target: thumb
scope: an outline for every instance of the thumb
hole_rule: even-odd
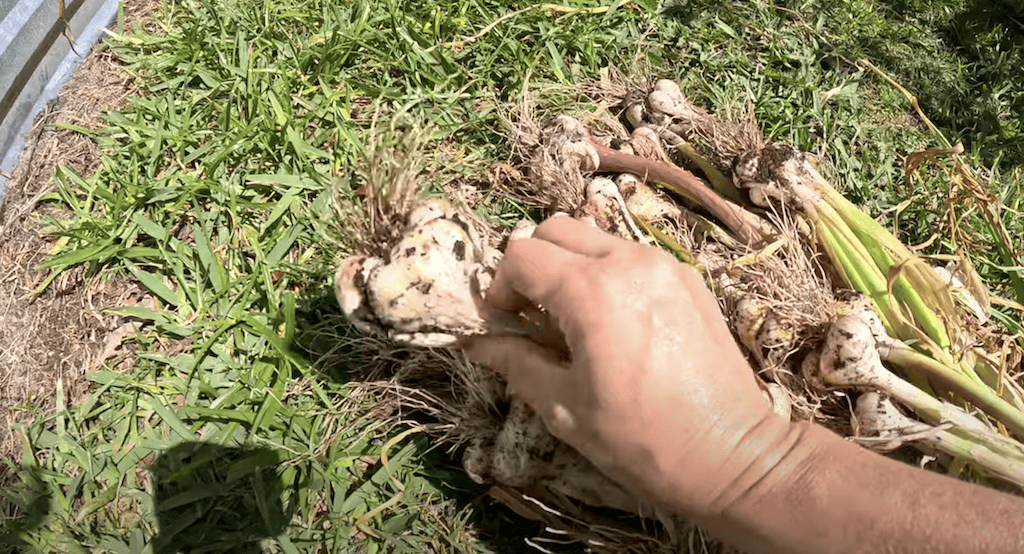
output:
[[[555,403],[561,400],[567,388],[570,376],[569,367],[562,353],[539,345],[528,338],[517,336],[491,336],[485,335],[463,339],[461,346],[471,361],[487,366],[503,375],[507,381],[512,392],[541,414],[548,412]]]

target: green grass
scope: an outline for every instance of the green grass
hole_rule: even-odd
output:
[[[154,550],[312,552],[489,552],[518,549],[537,528],[490,504],[450,458],[418,434],[391,447],[389,466],[379,463],[383,447],[402,428],[385,428],[368,411],[368,400],[350,396],[373,355],[342,321],[330,287],[333,262],[352,242],[326,227],[331,189],[352,197],[359,184],[354,169],[373,115],[433,125],[437,130],[423,183],[433,188],[452,178],[479,177],[487,163],[510,156],[495,108],[518,99],[532,82],[562,86],[548,97],[554,108],[579,101],[569,87],[608,66],[627,67],[638,53],[704,106],[736,114],[750,101],[767,134],[823,156],[830,177],[855,201],[877,216],[910,198],[899,220],[901,238],[912,244],[929,238],[941,207],[941,180],[906,184],[898,156],[935,143],[912,119],[906,99],[878,78],[848,62],[865,56],[922,96],[924,108],[949,137],[965,141],[974,160],[996,167],[991,187],[1014,207],[1024,162],[1024,131],[1011,114],[1022,112],[1021,32],[1008,25],[966,38],[964,31],[986,25],[966,1],[875,4],[860,0],[839,2],[733,3],[705,0],[659,7],[649,0],[594,15],[555,15],[533,10],[509,19],[463,49],[444,45],[473,35],[510,9],[497,1],[428,2],[188,0],[168,4],[156,18],[158,33],[129,30],[112,43],[145,90],[122,112],[107,115],[107,127],[91,133],[103,152],[103,167],[92,177],[58,171],[59,190],[47,199],[74,212],[71,221],[51,223],[64,248],[45,263],[55,274],[85,264],[93,277],[133,279],[158,299],[158,308],[126,307],[119,311],[145,323],[135,339],[135,365],[90,373],[95,390],[84,404],[60,407],[26,428],[20,488],[3,494],[23,508],[3,529],[23,549],[50,552],[148,552]],[[974,262],[997,290],[1008,290],[1007,272],[995,251],[979,249]],[[481,213],[495,222],[511,222],[524,208],[490,194]],[[1022,222],[1010,212],[1005,223],[1019,237]],[[981,238],[988,236],[978,218],[966,221]]]

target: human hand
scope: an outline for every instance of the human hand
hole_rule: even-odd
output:
[[[577,449],[607,475],[655,501],[691,516],[712,515],[767,472],[778,457],[773,454],[788,432],[788,422],[776,417],[761,395],[752,372],[726,326],[717,303],[697,272],[656,249],[617,238],[567,216],[544,221],[531,238],[510,243],[487,295],[488,304],[510,313],[536,313],[541,305],[564,336],[569,352],[560,352],[520,336],[485,336],[469,339],[463,344],[470,358],[504,374],[512,391],[540,414],[551,433]]]

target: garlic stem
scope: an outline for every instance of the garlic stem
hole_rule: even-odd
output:
[[[944,388],[954,392],[1003,424],[1018,436],[1024,437],[1024,415],[1012,405],[982,383],[975,382],[965,375],[895,339],[891,339],[877,348],[881,359],[913,372],[931,381],[939,383]]]
[[[850,315],[837,320],[829,330],[818,366],[818,379],[829,386],[882,391],[912,409],[924,420],[935,425],[946,422],[983,432],[989,432],[990,428],[980,420],[955,406],[931,396],[917,387],[895,375],[883,365],[871,327],[858,315]]]
[[[998,435],[988,434],[984,437],[973,436],[974,441],[958,435],[954,432],[930,426],[903,415],[889,399],[876,392],[868,392],[858,398],[855,414],[860,429],[899,442],[910,442],[969,462],[989,476],[1007,481],[1024,489],[1024,453],[1018,445]]]

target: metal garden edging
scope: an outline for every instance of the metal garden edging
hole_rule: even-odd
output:
[[[4,202],[6,186],[6,174],[12,171],[19,158],[26,136],[31,130],[36,118],[58,95],[62,85],[98,41],[105,27],[114,19],[120,0],[66,0],[63,11],[64,19],[60,18],[59,0],[0,0],[0,205]],[[73,49],[65,29],[75,38]]]

